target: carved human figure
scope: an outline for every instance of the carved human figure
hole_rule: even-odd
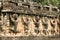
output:
[[[14,32],[16,32],[16,31],[18,20],[17,21],[18,15],[17,14],[13,14],[11,15],[10,16],[10,17],[14,27]]]

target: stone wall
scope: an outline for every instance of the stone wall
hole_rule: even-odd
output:
[[[29,15],[24,15],[20,14],[22,15],[14,14],[10,14],[4,13],[6,14],[1,14],[1,23],[0,21],[1,25],[1,33],[6,33],[4,34],[8,36],[7,33],[10,35],[11,33],[11,37],[13,33],[15,36],[15,31],[16,33],[16,37],[18,35],[22,36],[23,35],[27,36],[30,35],[38,36],[45,35],[45,36],[50,35],[55,35],[60,34],[60,29],[59,25],[60,27],[59,23],[60,25],[59,20],[57,17],[52,18],[54,17],[50,18],[52,17],[45,17],[35,16],[31,15],[33,16]]]
[[[44,5],[44,6],[35,2],[20,2],[20,4],[12,1],[5,1],[1,2],[2,7],[1,5],[0,9],[1,7],[0,13],[1,11],[0,16],[0,35],[3,36],[27,36],[31,35],[36,36],[53,36],[60,35],[60,18],[59,20],[60,16],[59,18],[60,14],[59,15],[60,9],[59,11],[58,7],[55,7],[51,5],[49,6]]]

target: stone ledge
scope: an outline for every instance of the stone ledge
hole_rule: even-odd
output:
[[[60,40],[60,37],[56,38],[58,37],[45,37],[41,36],[43,37],[31,36],[26,37],[28,36],[22,36],[20,37],[0,37],[0,40],[9,40],[7,39],[12,40]]]

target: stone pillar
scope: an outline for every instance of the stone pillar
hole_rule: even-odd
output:
[[[58,34],[59,34],[59,30],[60,30],[58,25],[59,21],[58,19],[59,18],[55,19],[55,33]]]
[[[39,20],[40,24],[39,26],[40,36],[41,34],[44,35],[43,30],[44,30],[43,21],[42,19]]]
[[[22,19],[23,19],[24,31],[24,35],[28,35],[28,25],[27,16],[23,16]]]
[[[20,15],[17,20],[18,20],[17,29],[18,33],[20,33],[20,35],[24,35],[24,27],[23,23],[22,18]]]
[[[36,16],[35,16],[32,18],[34,23],[33,23],[35,28],[34,29],[34,33],[32,34],[37,35],[37,31],[36,33],[37,29],[36,24],[37,23],[36,18]]]
[[[51,32],[53,29],[51,25],[51,19],[48,19],[48,27],[47,32],[48,30],[48,35],[52,35]]]
[[[35,35],[34,29],[35,31],[35,26],[32,18],[29,18],[29,34],[31,35]]]

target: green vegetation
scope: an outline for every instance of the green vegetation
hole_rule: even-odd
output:
[[[47,5],[51,4],[55,6],[58,6],[60,4],[60,0],[33,0],[34,2],[41,3],[43,5]]]

